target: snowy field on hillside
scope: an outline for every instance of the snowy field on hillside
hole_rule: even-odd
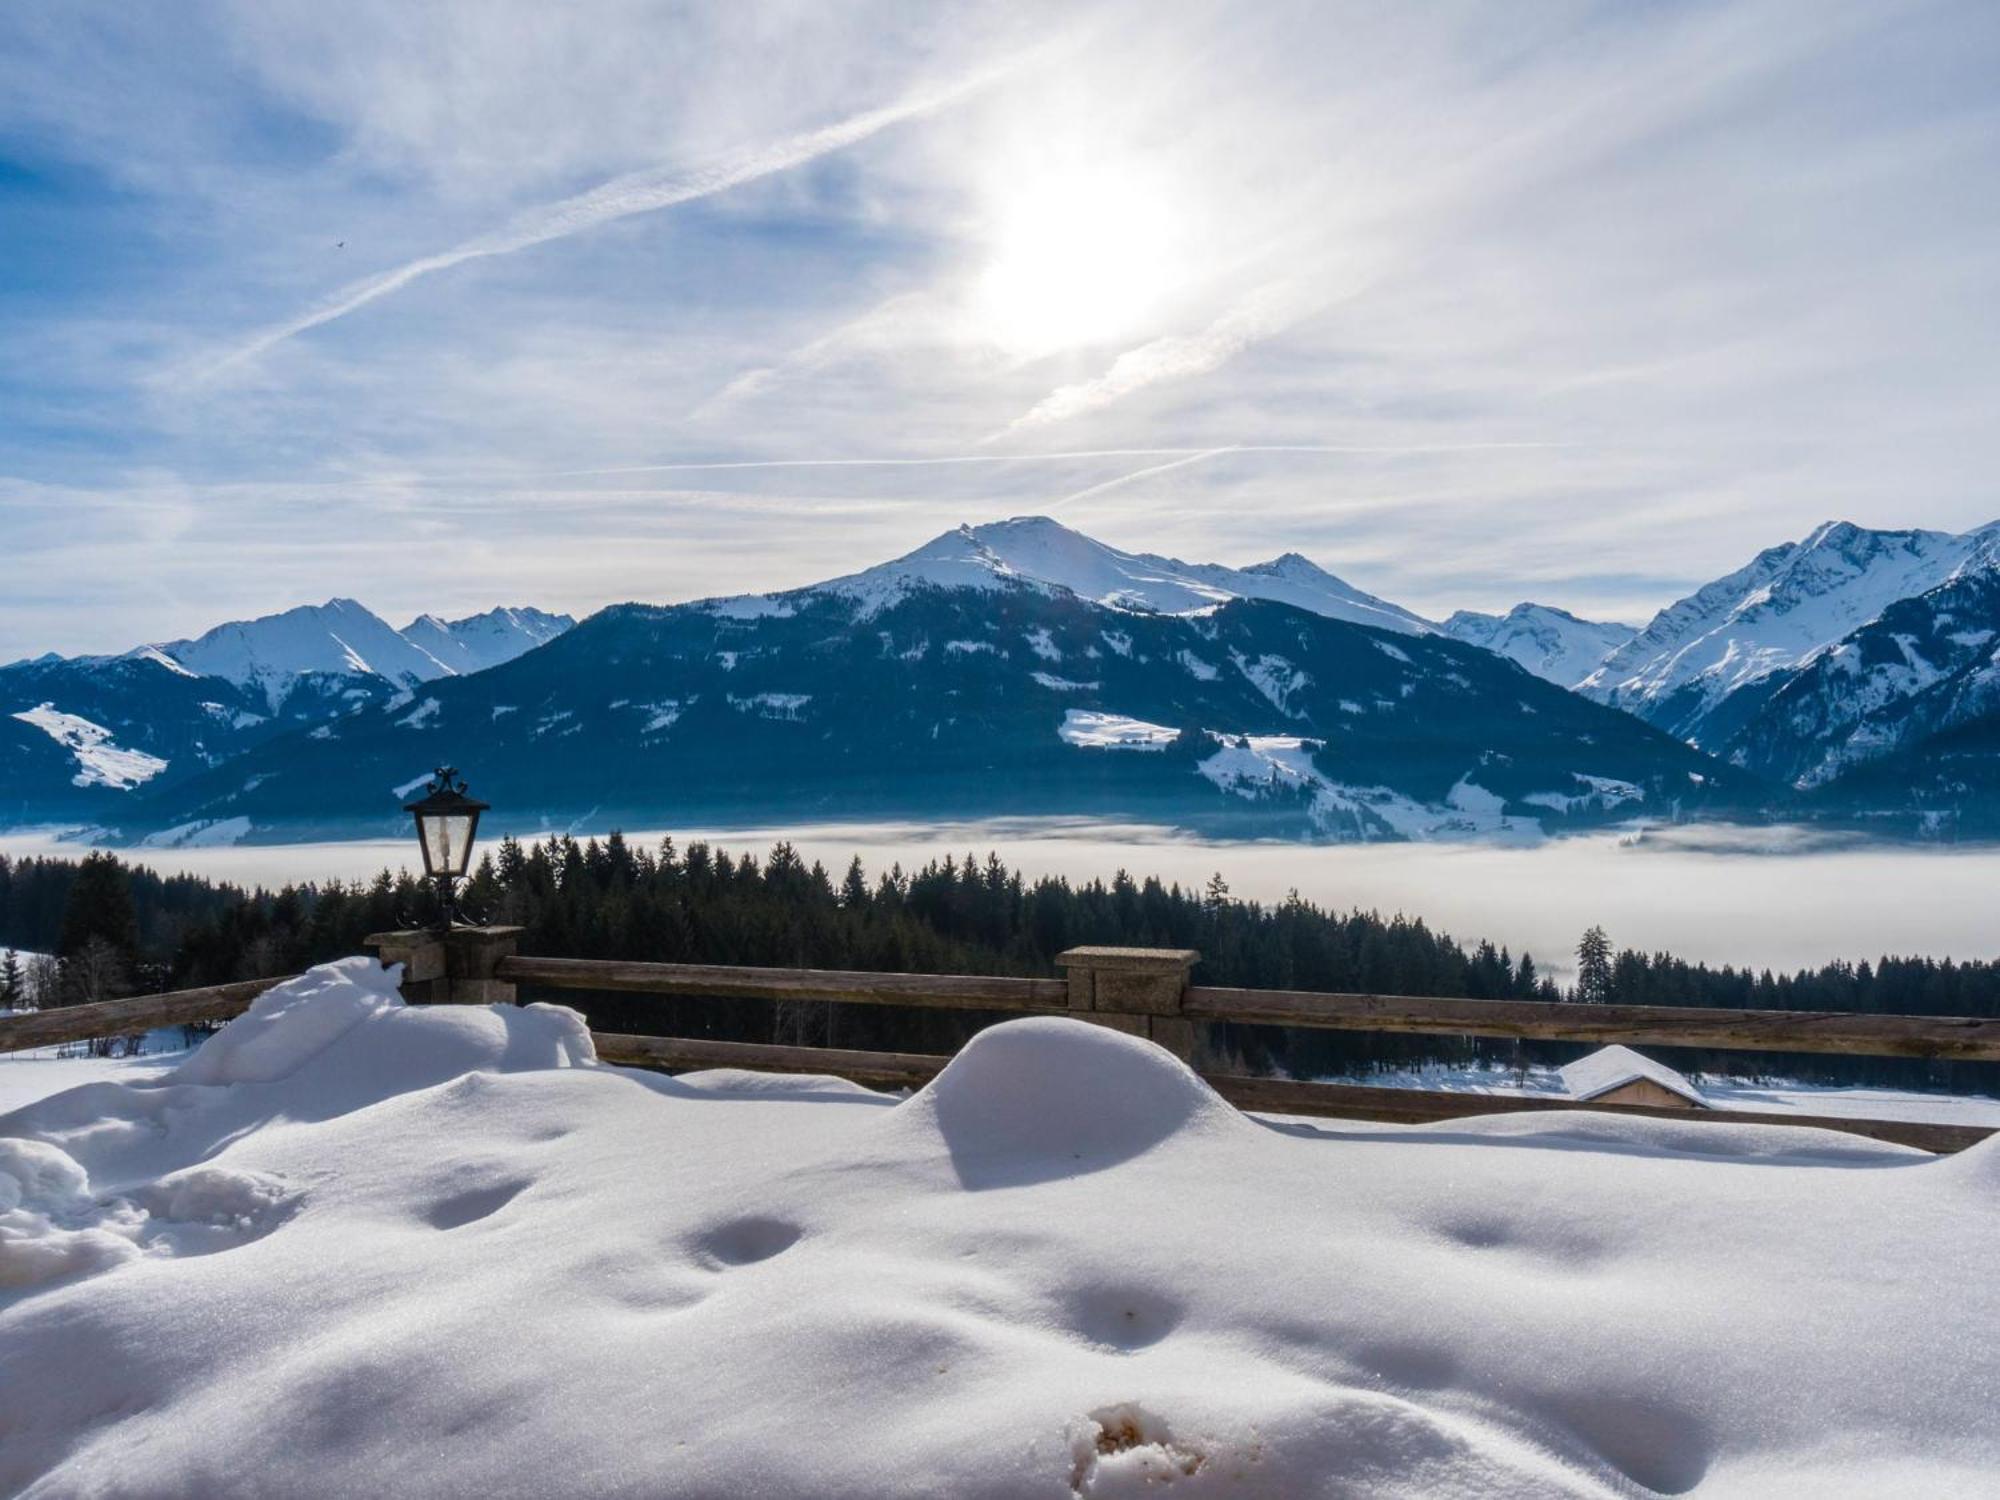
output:
[[[140,1054],[106,1059],[79,1055],[81,1049],[73,1045],[40,1047],[0,1054],[0,1115],[53,1094],[92,1082],[139,1083],[154,1080],[183,1061],[186,1049],[179,1028],[150,1033]]]
[[[2000,1480],[2000,1282],[1993,1275],[2000,1139],[1948,1159],[1822,1132],[1551,1112],[1410,1128],[1264,1122],[1237,1113],[1151,1043],[1058,1017],[1016,1021],[983,1032],[929,1088],[903,1101],[832,1080],[712,1073],[666,1078],[597,1064],[579,1017],[556,1006],[407,1009],[373,961],[356,958],[280,987],[166,1074],[93,1082],[0,1118],[0,1491],[50,1496],[564,1495],[885,1497],[1338,1496],[1991,1496]]]
[[[1715,1108],[1836,1118],[1876,1119],[2000,1128],[2000,1097],[1816,1084],[1790,1079],[1752,1080],[1705,1075],[1695,1081],[1700,1092]],[[1428,1065],[1424,1067],[1321,1078],[1317,1081],[1492,1095],[1567,1097],[1567,1092],[1555,1068],[1529,1067],[1524,1076],[1504,1067]]]

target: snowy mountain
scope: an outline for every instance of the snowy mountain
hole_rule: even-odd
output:
[[[1325,617],[1410,634],[1431,634],[1437,627],[1412,613],[1351,586],[1295,552],[1240,569],[1118,550],[1044,517],[1021,517],[1002,522],[956,528],[903,557],[801,592],[832,592],[877,610],[919,588],[1055,588],[1108,607],[1174,614],[1209,608],[1234,598],[1265,599],[1291,604]],[[783,595],[716,601],[719,608],[740,613],[783,607]]]
[[[276,711],[302,676],[374,677],[405,686],[449,674],[453,669],[354,600],[337,598],[316,606],[302,606],[273,615],[222,624],[194,639],[162,643],[141,651],[155,650],[197,675],[215,677],[259,691]]]
[[[1747,565],[1661,611],[1646,628],[1616,650],[1579,685],[1580,692],[1629,711],[1704,748],[1718,749],[1736,733],[1777,686],[1774,676],[1807,661],[1882,614],[1892,603],[1934,590],[1963,571],[1991,567],[2000,535],[2000,522],[1962,534],[1920,530],[1880,531],[1829,521],[1802,541],[1767,549]]]
[[[1281,602],[1236,598],[1191,614],[1120,609],[986,570],[979,586],[804,590],[758,603],[611,607],[516,661],[272,741],[184,783],[135,796],[118,827],[127,837],[192,838],[220,828],[267,840],[382,831],[399,822],[398,791],[441,760],[460,765],[514,827],[592,820],[634,828],[699,820],[805,821],[861,817],[1102,816],[1232,834],[1341,839],[1527,834],[1631,816],[1755,811],[1763,785],[1625,715],[1558,688],[1475,646],[1333,620]]]
[[[318,606],[302,606],[277,614],[219,625],[197,638],[138,648],[140,653],[164,657],[197,675],[217,677],[260,691],[275,711],[306,677],[377,678],[406,689],[445,676],[483,670],[550,640],[575,623],[570,617],[528,608],[500,608],[451,622],[424,614],[400,632],[353,599],[336,598]]]
[[[429,613],[418,617],[398,633],[437,662],[462,675],[501,664],[556,637],[573,626],[576,620],[566,614],[552,614],[531,607],[511,608],[503,607],[449,622]]]
[[[0,824],[74,820],[101,821],[137,789],[220,762],[287,725],[271,715],[260,695],[221,679],[200,677],[158,653],[135,652],[122,656],[66,659],[52,655],[0,667]]]
[[[1574,687],[1598,667],[1605,657],[1631,640],[1638,633],[1633,627],[1617,623],[1586,621],[1556,607],[1522,602],[1502,616],[1462,610],[1446,619],[1442,630],[1452,638],[1505,655],[1536,675],[1564,687]]]
[[[0,667],[0,823],[107,819],[140,786],[156,792],[289,730],[317,728],[335,717],[394,700],[439,677],[472,673],[518,656],[569,628],[570,618],[530,609],[501,609],[451,622],[424,616],[399,633],[353,600],[337,600],[255,620],[226,623],[193,640],[142,646],[118,656],[44,657]]]
[[[438,757],[478,765],[499,798],[537,819],[1112,814],[1223,832],[1352,839],[1558,828],[1629,815],[1811,815],[1904,833],[2000,829],[2000,523],[1961,535],[1826,525],[1671,605],[1639,632],[1527,603],[1498,616],[1461,611],[1440,628],[1350,586],[1294,553],[1240,569],[1117,550],[1041,517],[956,529],[893,561],[807,588],[673,606],[616,606],[583,624],[525,607],[393,628],[354,601],[338,599],[112,657],[44,658],[0,667],[0,823],[91,821],[146,835],[287,837],[377,828],[388,796]]]
[[[1859,765],[1914,747],[1929,736],[1967,726],[2000,710],[2000,570],[1973,567],[1925,594],[1893,603],[1877,618],[1773,681],[1777,684],[1725,747],[1727,758],[1772,777],[1806,787],[1826,785]]]

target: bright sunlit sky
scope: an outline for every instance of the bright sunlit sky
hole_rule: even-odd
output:
[[[1989,3],[1421,3],[802,4],[365,0],[88,1],[0,8],[0,654],[121,649],[329,595],[355,595],[390,617],[519,602],[570,610],[802,584],[894,555],[957,523],[1044,511],[1116,545],[1239,564],[1297,548],[1361,586],[1431,615],[1530,599],[1631,619],[1827,518],[1960,529],[2000,516],[2000,7]]]

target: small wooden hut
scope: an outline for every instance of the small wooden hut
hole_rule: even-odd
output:
[[[1561,1068],[1559,1073],[1570,1096],[1579,1101],[1672,1108],[1713,1108],[1686,1076],[1624,1045],[1610,1045]]]

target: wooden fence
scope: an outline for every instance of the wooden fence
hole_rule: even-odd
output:
[[[1080,948],[1060,956],[1063,978],[925,975],[517,957],[511,929],[474,929],[442,939],[425,933],[383,934],[369,940],[385,961],[403,961],[405,994],[414,1001],[512,1002],[520,989],[943,1008],[997,1015],[1064,1015],[1148,1037],[1199,1067],[1203,1025],[1216,1022],[1426,1034],[2000,1061],[2000,1019],[1501,1001],[1223,988],[1190,985],[1191,951]],[[1993,1133],[1982,1127],[1731,1110],[1671,1109],[1562,1099],[1320,1083],[1202,1070],[1205,1081],[1238,1107],[1267,1113],[1413,1123],[1481,1115],[1578,1108],[1677,1120],[1806,1126],[1853,1133],[1942,1153],[1962,1149]],[[950,1061],[946,1056],[592,1032],[599,1056],[607,1062],[673,1070],[719,1067],[837,1075],[877,1087],[919,1087]],[[278,978],[0,1018],[0,1051],[237,1015]]]

